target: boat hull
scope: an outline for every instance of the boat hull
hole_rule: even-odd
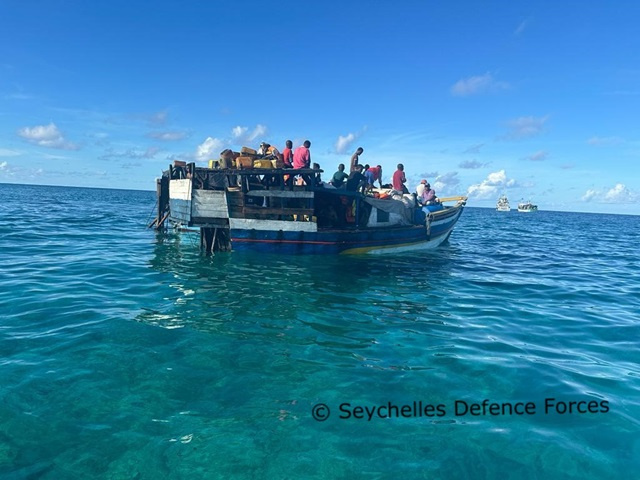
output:
[[[299,231],[231,229],[231,243],[233,251],[251,251],[265,253],[288,254],[381,254],[402,252],[435,248],[448,239],[462,211],[462,207],[451,207],[425,225],[382,228],[368,228],[348,230],[319,230],[315,232]]]
[[[189,175],[178,178],[173,170],[167,171],[167,181],[159,180],[159,208],[157,225],[161,225],[167,215],[168,221],[179,229],[200,228],[200,245],[206,252],[225,251],[249,251],[261,253],[311,255],[324,254],[341,254],[390,253],[435,248],[448,239],[466,204],[466,197],[441,198],[441,202],[456,201],[454,206],[439,205],[420,208],[410,196],[399,199],[383,199],[365,196],[357,192],[313,187],[313,177],[306,178],[304,185],[294,188],[283,181],[265,188],[257,187],[253,178],[265,173],[257,169],[222,171],[200,169],[192,167]],[[220,176],[233,178],[222,185],[216,184]],[[279,173],[285,177],[289,173],[284,170]],[[243,178],[237,182],[237,175]],[[270,171],[269,178],[275,175]],[[241,183],[234,187],[233,182]]]

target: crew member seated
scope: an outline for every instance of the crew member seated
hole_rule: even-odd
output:
[[[429,183],[426,183],[424,190],[422,194],[418,199],[419,203],[424,206],[435,205],[441,203],[439,199],[437,198],[435,190],[432,190]]]

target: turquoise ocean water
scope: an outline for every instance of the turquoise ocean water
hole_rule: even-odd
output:
[[[201,255],[193,238],[173,234],[159,235],[144,226],[152,217],[156,193],[0,184],[0,479],[399,478],[501,478],[579,479],[636,478],[640,469],[640,256],[637,249],[640,217],[550,212],[519,214],[467,207],[448,244],[432,252],[386,257],[284,257],[231,254]]]

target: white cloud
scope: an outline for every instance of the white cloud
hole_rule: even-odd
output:
[[[234,139],[242,138],[248,130],[248,127],[245,127],[237,126],[232,129],[232,135]]]
[[[589,202],[599,196],[599,192],[597,190],[589,189],[581,198],[582,201]]]
[[[456,187],[460,184],[460,180],[457,176],[459,172],[449,172],[443,175],[437,176],[435,182],[433,183],[433,187],[436,192],[449,191]]]
[[[516,184],[516,180],[508,178],[504,169],[497,172],[490,173],[485,180],[478,184],[471,185],[467,190],[467,194],[470,198],[485,199],[495,197],[502,189],[514,187]]]
[[[485,92],[491,92],[501,90],[509,89],[509,84],[501,81],[496,81],[490,73],[485,74],[480,76],[475,76],[460,80],[452,86],[450,90],[452,95],[457,96],[465,96],[477,94]]]
[[[267,134],[268,128],[264,125],[258,124],[253,130],[249,132],[249,128],[244,126],[237,126],[232,129],[232,136],[234,141],[240,143],[250,143],[262,138]]]
[[[212,158],[218,158],[220,152],[233,144],[248,146],[260,139],[264,139],[269,130],[265,125],[258,124],[251,132],[247,126],[237,126],[232,128],[231,133],[231,138],[220,139],[209,136],[205,139],[203,143],[197,146],[195,155],[195,159],[199,161],[206,161]],[[180,159],[185,159],[191,155],[179,155],[171,158]]]
[[[5,161],[1,162],[0,163],[0,178],[4,177],[5,178],[12,177],[16,176],[17,173],[19,173],[19,169]]]
[[[336,153],[341,154],[346,153],[346,152],[354,141],[356,140],[355,134],[351,133],[345,136],[339,136],[335,144]]]
[[[615,184],[615,186],[605,193],[604,198],[604,202],[617,203],[625,203],[636,202],[638,199],[638,195],[632,192],[622,183]]]
[[[257,139],[266,135],[268,130],[266,126],[258,124],[248,138],[249,141],[253,141]]]
[[[507,125],[509,128],[509,132],[501,138],[506,139],[513,140],[531,137],[538,135],[543,131],[545,123],[546,123],[549,117],[547,116],[537,118],[535,117],[530,116],[526,117],[521,117],[508,121]]]
[[[29,127],[25,127],[18,130],[18,135],[24,138],[31,143],[44,147],[68,150],[78,150],[79,146],[71,142],[66,141],[62,134],[54,123],[50,123],[49,125]]]
[[[586,202],[595,201],[600,201],[606,203],[618,204],[629,203],[635,203],[640,201],[640,195],[630,190],[622,183],[617,183],[616,185],[605,192],[594,189],[589,189],[581,198],[581,200]]]
[[[212,158],[218,158],[220,151],[224,149],[225,143],[224,141],[216,138],[208,137],[204,142],[197,147],[196,152],[196,159],[202,161],[206,161]]]
[[[336,153],[341,154],[347,153],[352,147],[353,143],[363,135],[363,133],[367,131],[367,126],[365,125],[359,132],[353,133],[349,132],[346,136],[339,135],[334,145]]]

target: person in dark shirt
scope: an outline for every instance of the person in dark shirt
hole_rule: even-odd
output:
[[[359,164],[355,166],[355,170],[350,174],[346,182],[346,191],[357,191],[361,187],[366,186],[366,177],[362,173],[362,165]]]

